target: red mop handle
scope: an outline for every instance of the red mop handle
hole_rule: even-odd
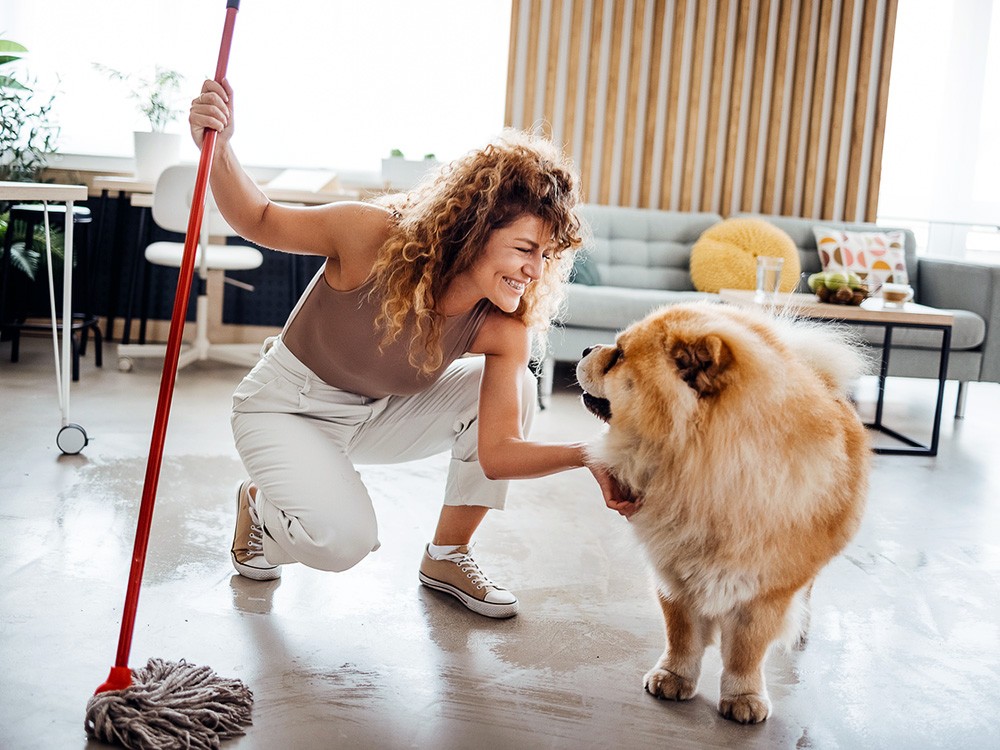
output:
[[[145,477],[115,665],[111,670],[108,680],[99,687],[95,693],[126,688],[132,683],[128,663],[142,577],[144,568],[167,427],[180,350],[202,221],[209,177],[218,132],[209,129],[205,134],[194,189],[170,327]],[[227,0],[227,11],[215,76],[215,80],[221,83],[225,77],[239,0]]]

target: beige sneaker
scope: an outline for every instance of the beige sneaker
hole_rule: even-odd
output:
[[[231,555],[233,566],[240,575],[255,580],[263,581],[278,579],[281,575],[281,567],[268,562],[264,556],[262,544],[264,532],[249,492],[251,482],[248,478],[238,486],[237,493],[237,516]]]
[[[495,618],[507,618],[517,614],[518,606],[516,597],[510,592],[498,586],[488,579],[471,556],[470,546],[460,546],[454,552],[439,560],[432,558],[426,548],[420,565],[419,576],[421,583],[429,587],[456,596],[468,609],[485,616]]]

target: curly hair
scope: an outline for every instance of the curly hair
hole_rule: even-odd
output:
[[[583,244],[582,225],[575,211],[579,200],[579,180],[571,164],[550,141],[522,131],[507,129],[493,142],[448,165],[409,193],[382,197],[378,202],[394,211],[395,230],[381,248],[373,270],[374,282],[372,293],[383,299],[375,324],[384,331],[382,347],[396,340],[409,319],[413,321],[416,332],[409,349],[409,363],[426,374],[436,371],[442,362],[441,339],[444,318],[434,308],[453,279],[476,264],[491,232],[509,225],[526,214],[538,217],[551,231],[550,258],[545,264],[541,277],[527,287],[513,316],[535,331],[544,332],[559,308],[575,251]]]

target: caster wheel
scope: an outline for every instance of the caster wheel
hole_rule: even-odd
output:
[[[80,453],[89,441],[85,430],[79,425],[74,423],[70,423],[60,429],[57,435],[56,440],[57,445],[64,455],[75,455]]]
[[[123,356],[118,358],[118,369],[120,372],[127,373],[133,371],[134,363],[132,359],[128,357]]]

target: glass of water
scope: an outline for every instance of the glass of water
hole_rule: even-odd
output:
[[[779,290],[784,259],[779,257],[757,256],[755,301],[759,303],[772,303]]]

